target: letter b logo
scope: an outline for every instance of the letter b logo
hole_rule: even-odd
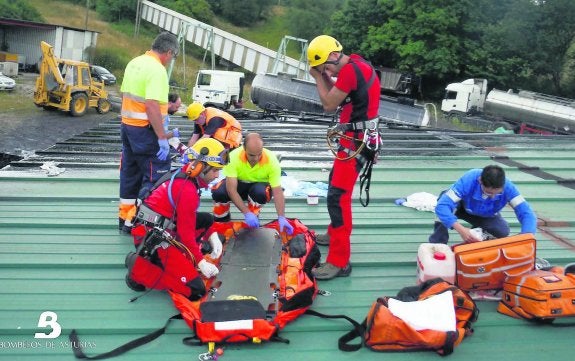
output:
[[[57,338],[61,333],[61,327],[57,320],[57,313],[50,311],[45,311],[40,315],[38,323],[38,327],[43,328],[49,327],[53,330],[49,333],[43,333],[39,332],[35,334],[34,338]]]

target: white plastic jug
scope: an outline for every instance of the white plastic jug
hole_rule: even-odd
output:
[[[417,258],[417,283],[419,284],[431,279],[439,277],[451,283],[454,283],[456,274],[454,253],[448,245],[444,244],[423,243],[419,246]]]
[[[310,205],[318,205],[319,201],[319,197],[317,191],[311,190],[310,190],[307,195],[307,204]]]

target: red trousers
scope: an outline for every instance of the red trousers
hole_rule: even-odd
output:
[[[192,261],[185,256],[180,250],[173,246],[170,246],[165,249],[158,247],[157,255],[162,266],[162,268],[149,260],[139,256],[135,260],[133,264],[130,268],[130,277],[136,282],[149,288],[160,290],[170,290],[181,294],[193,300],[202,297],[206,291],[203,282]]]
[[[326,261],[331,264],[341,268],[346,266],[349,263],[351,255],[351,234],[353,226],[352,217],[352,193],[357,179],[362,168],[362,164],[355,157],[347,160],[341,160],[336,158],[329,176],[329,184],[327,196],[327,205],[330,221],[327,232],[330,238],[330,244]],[[345,152],[339,151],[338,158],[344,158],[348,156]]]

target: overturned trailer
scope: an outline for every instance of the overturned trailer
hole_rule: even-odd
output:
[[[252,102],[262,109],[278,109],[291,112],[314,113],[323,113],[324,111],[314,81],[299,79],[292,75],[284,74],[280,73],[276,74],[267,73],[265,74],[257,74],[252,82],[250,97]],[[380,98],[379,112],[378,113],[381,119],[388,122],[393,122],[418,126],[427,126],[429,122],[429,116],[425,108],[412,104],[406,104],[386,98]]]

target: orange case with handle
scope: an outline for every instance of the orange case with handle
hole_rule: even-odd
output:
[[[513,317],[538,320],[544,321],[562,317],[575,317],[575,274],[565,274],[542,270],[535,270],[520,276],[509,277],[504,283],[503,295],[498,307],[499,312]]]
[[[455,255],[456,269],[456,277],[455,282],[458,287],[464,290],[491,290],[503,288],[503,283],[506,277],[521,275],[534,269],[536,250],[536,241],[533,234],[528,233],[497,239],[473,243],[454,245],[453,250]]]

